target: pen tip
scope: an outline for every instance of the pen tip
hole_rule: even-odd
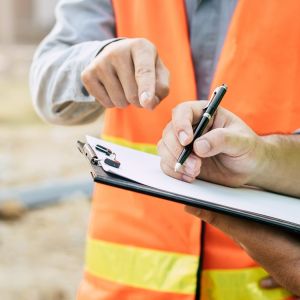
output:
[[[182,165],[180,163],[176,163],[175,168],[175,172],[178,172],[180,169]]]

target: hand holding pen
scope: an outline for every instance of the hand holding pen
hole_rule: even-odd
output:
[[[213,116],[217,109],[227,90],[227,86],[223,84],[223,85],[215,89],[208,104],[203,110],[203,114],[201,118],[197,124],[196,124],[194,132],[194,136],[192,142],[185,147],[180,154],[178,159],[175,165],[175,172],[178,172],[179,170],[193,150],[193,145],[195,140],[201,136],[204,132],[208,125],[210,120]]]
[[[209,131],[207,125],[198,138],[195,138],[195,132],[193,124],[199,122],[203,117],[203,110],[207,113],[211,112],[208,108],[207,101],[198,100],[180,103],[173,111],[171,120],[164,130],[162,138],[158,144],[158,153],[161,158],[161,169],[168,175],[177,179],[192,183],[197,178],[228,186],[256,185],[261,183],[262,166],[267,158],[263,138],[259,136],[237,116],[231,112],[221,107],[219,107],[208,125]],[[192,151],[187,157],[183,165],[175,172],[174,167],[183,151],[182,150],[194,140]],[[208,106],[212,107],[214,101],[219,102],[215,95]]]

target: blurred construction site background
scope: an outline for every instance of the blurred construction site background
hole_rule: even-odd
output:
[[[43,123],[37,116],[32,107],[28,84],[28,74],[33,54],[39,42],[49,31],[55,22],[54,11],[57,0],[0,0],[0,156],[0,300],[56,300],[75,299],[76,291],[83,269],[84,242],[87,223],[92,185],[88,166],[75,147],[76,139],[82,139],[86,133],[96,135],[101,131],[101,119],[90,125],[73,127],[59,127]]]

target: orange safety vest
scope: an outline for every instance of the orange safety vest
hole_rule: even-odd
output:
[[[204,244],[200,246],[201,224],[199,220],[185,213],[182,205],[98,184],[95,189],[87,245],[85,275],[78,294],[78,300],[141,299],[157,299],[190,300],[195,299],[196,284],[201,284],[201,299],[243,300],[284,299],[290,295],[282,289],[264,290],[259,288],[258,281],[267,274],[236,244],[221,232],[209,225],[205,227]],[[233,16],[212,85],[214,87],[224,82],[230,87],[222,105],[240,117],[259,134],[278,132],[289,133],[300,127],[300,102],[297,95],[300,81],[300,23],[297,17],[300,7],[300,0],[289,0],[284,2],[271,0],[240,0]],[[118,36],[147,38],[155,44],[161,57],[171,72],[171,84],[170,95],[153,111],[148,111],[131,106],[125,109],[110,109],[106,111],[103,138],[145,151],[156,152],[156,144],[160,138],[163,129],[170,119],[172,108],[182,101],[197,98],[193,67],[191,56],[184,0],[113,0]],[[201,283],[197,275],[200,256],[202,261]]]

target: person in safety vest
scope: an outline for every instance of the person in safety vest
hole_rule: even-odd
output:
[[[191,182],[198,178],[233,187],[244,185],[256,186],[268,190],[289,195],[300,198],[300,138],[299,134],[290,135],[274,134],[263,136],[259,136],[254,132],[239,118],[225,109],[219,108],[216,115],[211,121],[210,130],[194,142],[194,152],[195,166],[190,170],[188,165],[175,172],[174,167],[183,147],[193,140],[193,129],[192,125],[200,119],[203,109],[207,105],[207,101],[191,101],[178,105],[173,112],[172,120],[167,126],[157,148],[161,158],[161,166],[165,173],[173,177]],[[296,294],[300,296],[300,235],[292,234],[271,227],[192,207],[186,207],[186,211],[217,227],[232,237],[257,261],[281,284]],[[183,141],[182,136],[186,137]]]
[[[300,8],[300,0],[290,0],[285,2],[269,0],[87,0],[60,0],[56,12],[56,25],[37,50],[32,65],[30,79],[34,104],[41,117],[51,123],[66,125],[87,123],[96,119],[105,110],[104,127],[101,133],[103,139],[151,153],[157,153],[156,145],[171,117],[171,111],[178,104],[190,99],[208,99],[211,89],[223,83],[230,87],[221,105],[240,117],[258,134],[263,135],[272,132],[290,133],[299,127],[300,102],[297,97],[300,74],[299,60],[300,40],[300,26],[295,14]],[[262,289],[259,282],[269,275],[240,246],[215,227],[204,223],[185,212],[182,205],[131,192],[96,184],[94,192],[86,252],[85,273],[78,294],[78,299],[171,299],[180,300],[205,299],[240,300],[287,299],[291,294],[283,289]],[[195,162],[192,157],[186,163],[193,166]]]

